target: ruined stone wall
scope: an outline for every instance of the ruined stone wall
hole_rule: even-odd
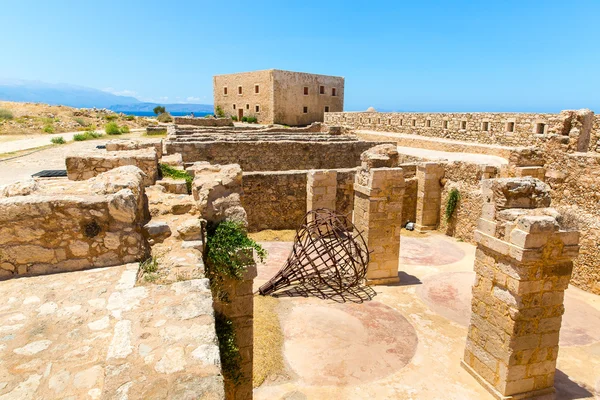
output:
[[[163,143],[162,139],[146,139],[142,140],[126,139],[117,139],[108,141],[106,144],[106,152],[117,151],[140,150],[140,149],[153,148],[155,149],[159,158],[163,156]]]
[[[569,135],[569,130],[565,131],[565,119],[569,117],[566,112],[558,114],[508,113],[389,113],[367,112],[344,112],[342,113],[327,113],[325,117],[325,123],[329,125],[337,125],[352,129],[356,129],[398,133],[441,138],[495,145],[514,146],[526,146],[543,144],[549,134]]]
[[[124,151],[103,152],[99,151],[80,152],[67,155],[66,160],[67,175],[70,180],[86,180],[112,169],[124,166],[132,165],[137,167],[145,173],[144,180],[146,186],[154,185],[158,177],[158,155],[154,148],[145,148],[147,149]]]
[[[144,175],[137,167],[129,166],[115,169],[83,182],[61,180],[39,181],[30,180],[0,187],[0,280],[19,275],[36,275],[118,265],[138,261],[146,255],[147,247],[141,228],[148,214],[143,185]]]
[[[346,216],[350,222],[352,219],[352,215],[354,207],[354,184],[356,169],[349,170],[337,170],[336,208],[336,211]]]
[[[270,172],[254,172],[244,173],[242,181],[243,189],[242,204],[248,215],[248,229],[252,232],[267,229],[296,229],[302,221],[306,211],[306,199],[307,171],[272,171]]]
[[[233,126],[233,122],[231,118],[202,118],[180,117],[174,117],[174,123],[178,125],[189,125],[207,127],[214,127]]]
[[[214,164],[223,164],[238,163],[244,171],[271,171],[294,170],[353,168],[360,164],[360,156],[362,152],[381,143],[366,141],[350,141],[346,142],[338,141],[307,142],[283,140],[279,141],[233,142],[168,142],[166,146],[168,154],[181,153],[186,164],[197,161],[207,161]]]

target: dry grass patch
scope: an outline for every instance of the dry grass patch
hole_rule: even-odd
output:
[[[295,237],[295,230],[263,230],[263,231],[247,234],[250,238],[258,242],[272,241],[293,242]]]
[[[254,344],[253,367],[253,388],[259,387],[268,377],[276,378],[285,375],[285,368],[283,358],[283,333],[281,328],[276,310],[278,304],[278,300],[269,296],[263,296],[257,295],[254,299]]]

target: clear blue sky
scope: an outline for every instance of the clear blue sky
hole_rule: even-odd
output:
[[[600,113],[600,1],[505,1],[373,1],[357,3],[346,1],[129,1],[2,0],[0,4],[0,78],[34,79],[54,83],[70,83],[134,95],[143,100],[212,103],[212,75],[272,68],[345,76],[346,80],[346,110],[360,110],[373,106],[382,110],[432,111],[556,111],[566,108],[590,108]]]

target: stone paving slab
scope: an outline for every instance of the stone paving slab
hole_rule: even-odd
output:
[[[168,285],[135,286],[138,264],[128,264],[122,266],[12,280],[0,282],[0,350],[0,400],[17,399],[166,399],[223,399],[224,395],[210,290],[206,279],[183,281]]]

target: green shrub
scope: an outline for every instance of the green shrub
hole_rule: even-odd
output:
[[[248,117],[244,116],[243,116],[241,121],[243,122],[247,122],[248,121]]]
[[[188,191],[190,194],[192,189],[192,184],[193,178],[186,172],[182,170],[176,169],[166,164],[160,164],[160,169],[163,177],[167,177],[178,180],[185,180]]]
[[[106,124],[105,129],[106,134],[111,135],[120,135],[122,134],[121,130],[117,124],[116,122],[108,122],[110,123]]]
[[[460,197],[460,192],[455,188],[454,188],[450,190],[446,203],[445,214],[446,221],[450,221],[451,220],[453,216],[461,196]]]
[[[166,113],[166,110],[164,106],[156,106],[155,108],[154,106],[153,112],[157,115],[163,114]]]
[[[45,125],[43,129],[43,132],[48,133],[54,133],[55,131],[54,127],[51,125]]]
[[[120,129],[121,133],[130,133],[130,129],[127,125],[123,125]]]
[[[212,115],[208,114],[203,117],[207,119],[214,117]]]
[[[136,117],[133,115],[126,115],[125,118],[125,120],[130,121],[135,121]]]
[[[76,122],[81,126],[85,127],[87,124],[83,118],[74,118],[75,123]]]
[[[219,118],[223,118],[225,117],[225,113],[222,108],[223,107],[217,106],[215,108],[215,115]]]
[[[66,142],[62,136],[58,136],[60,137],[55,137],[51,138],[51,143],[56,144],[65,144]]]
[[[257,118],[253,116],[249,116],[251,117],[247,117],[247,122],[250,123],[257,123]]]
[[[3,109],[0,109],[0,120],[9,120],[13,119],[13,114],[10,110],[1,108]]]
[[[74,135],[73,138],[76,141],[82,141],[99,138],[99,137],[104,136],[100,133],[96,132],[92,130],[88,130],[83,133]]]
[[[238,120],[237,116],[233,116],[231,117],[233,121],[237,121]]]
[[[157,117],[158,121],[164,123],[168,123],[173,122],[173,118],[172,117],[169,113],[165,112],[164,112]]]
[[[115,114],[111,114],[104,117],[107,121],[114,121],[118,119],[119,117],[119,116]]]
[[[215,327],[219,345],[221,364],[224,377],[236,385],[239,383],[242,377],[241,370],[241,357],[239,349],[236,344],[236,336],[233,322],[222,313],[216,312],[215,315]]]

